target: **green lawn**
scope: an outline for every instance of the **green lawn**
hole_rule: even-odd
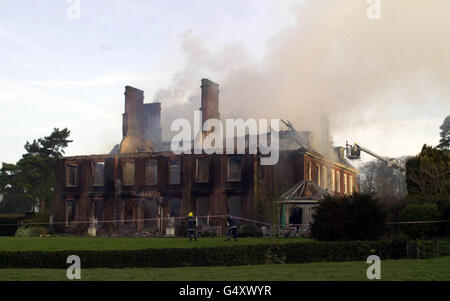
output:
[[[369,265],[365,262],[322,262],[320,263],[292,264],[260,265],[225,267],[193,267],[171,268],[137,268],[115,269],[81,269],[81,276],[83,281],[126,281],[130,280],[139,281],[164,281],[168,280],[179,281],[262,281],[266,280],[273,281],[285,280],[289,281],[330,280],[350,280],[355,281],[366,280],[366,270]],[[450,257],[441,257],[430,259],[416,260],[412,259],[390,260],[381,261],[381,280],[395,281],[400,280],[420,280],[424,281],[435,280],[450,280]],[[49,280],[57,281],[66,279],[66,270],[50,269],[0,269],[0,281],[11,280],[28,280],[32,281]]]
[[[130,250],[150,248],[177,248],[200,247],[226,246],[239,244],[240,245],[256,244],[273,243],[300,242],[313,240],[302,238],[278,238],[274,240],[270,238],[239,238],[238,242],[230,241],[225,241],[225,237],[205,238],[200,238],[195,242],[191,242],[186,238],[99,238],[77,237],[45,237],[41,238],[35,237],[0,237],[0,251],[48,251],[71,250]]]

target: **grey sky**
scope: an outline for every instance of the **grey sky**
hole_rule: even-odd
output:
[[[26,141],[49,134],[54,127],[68,127],[72,132],[73,143],[67,149],[67,155],[102,153],[108,152],[121,138],[121,115],[123,111],[123,94],[125,85],[131,85],[144,90],[147,102],[152,101],[159,90],[169,86],[175,74],[187,63],[188,57],[181,46],[186,33],[200,38],[210,51],[218,51],[230,44],[239,45],[251,60],[258,61],[266,55],[268,41],[277,37],[278,32],[297,27],[296,17],[292,14],[292,10],[301,8],[300,1],[290,0],[235,0],[231,1],[185,0],[81,0],[81,19],[71,21],[67,16],[68,3],[64,0],[18,1],[2,0],[0,7],[0,162],[16,162],[24,151],[23,146]],[[336,121],[333,133],[336,144],[344,144],[345,140],[356,141],[380,153],[393,156],[418,153],[423,143],[436,144],[438,140],[438,127],[450,112],[449,101],[443,100],[438,90],[426,92],[431,101],[410,106],[394,105],[385,108],[379,122],[371,121],[349,129],[342,120]],[[367,107],[367,114],[374,114],[380,109]],[[404,118],[405,112],[410,113],[411,120]],[[209,73],[200,76],[214,79]],[[399,114],[403,116],[400,120],[395,117]],[[200,84],[201,77],[195,79]]]

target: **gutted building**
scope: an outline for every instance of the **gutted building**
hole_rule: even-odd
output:
[[[62,232],[86,233],[90,221],[97,221],[97,235],[165,234],[167,229],[174,227],[176,236],[184,231],[183,221],[188,211],[193,211],[198,218],[199,226],[224,226],[223,219],[215,217],[227,214],[261,220],[269,220],[273,214],[273,202],[280,202],[283,194],[302,181],[307,181],[302,192],[305,197],[314,198],[317,187],[329,194],[350,194],[358,190],[356,182],[357,171],[346,161],[340,148],[332,148],[334,160],[314,150],[311,133],[301,132],[295,135],[297,144],[292,141],[292,131],[280,132],[280,156],[277,165],[260,165],[261,154],[184,154],[178,155],[166,150],[161,138],[160,114],[162,106],[158,103],[143,104],[143,91],[127,86],[125,90],[125,112],[123,116],[123,141],[109,154],[61,158],[57,163],[55,193],[56,221],[60,223]],[[220,118],[219,107],[219,85],[203,78],[201,106],[203,119]],[[298,213],[299,206],[290,204],[283,207],[284,223],[306,223],[310,221],[310,216]]]

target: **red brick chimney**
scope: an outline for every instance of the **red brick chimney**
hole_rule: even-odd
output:
[[[125,86],[125,112],[123,115],[123,138],[120,147],[120,153],[133,153],[157,151],[161,145],[161,128],[160,123],[161,103],[154,103],[144,104],[144,93],[143,91],[130,86]]]
[[[202,91],[201,100],[201,106],[200,110],[202,111],[202,118],[203,122],[211,118],[220,119],[219,106],[219,85],[216,83],[207,79],[202,79],[202,83],[201,87]]]
[[[202,111],[202,133],[203,133],[202,137],[204,137],[210,133],[203,131],[203,124],[209,119],[220,119],[219,106],[219,85],[216,83],[207,79],[202,79],[202,83],[201,87],[202,91],[201,100],[201,106],[200,110]]]
[[[144,98],[144,93],[143,91],[130,86],[125,86],[125,111],[123,115],[123,137],[130,136],[140,136],[140,130],[142,127],[141,112],[143,104]]]

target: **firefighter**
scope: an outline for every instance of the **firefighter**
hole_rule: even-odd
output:
[[[230,239],[232,235],[234,239],[236,242],[237,240],[237,227],[234,221],[231,217],[232,216],[226,216],[225,219],[228,225],[228,230],[229,228],[227,239],[228,242]]]
[[[189,212],[188,215],[187,221],[188,225],[189,239],[191,242],[193,237],[195,241],[197,241],[196,226],[196,220],[193,214],[193,212]]]

